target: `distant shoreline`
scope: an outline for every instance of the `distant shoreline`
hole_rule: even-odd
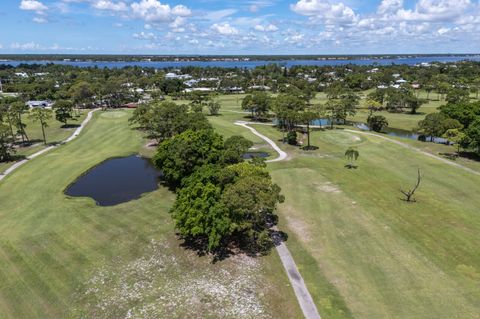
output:
[[[305,60],[328,61],[359,60],[379,60],[423,58],[436,57],[480,57],[480,53],[471,53],[467,54],[373,54],[351,55],[126,55],[90,54],[71,54],[0,54],[0,63],[14,61],[41,61],[45,62],[50,61],[79,62],[224,62],[247,61],[298,61]]]

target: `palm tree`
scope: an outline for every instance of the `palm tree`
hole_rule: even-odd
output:
[[[357,160],[359,156],[359,154],[358,150],[352,147],[349,147],[345,153],[345,156],[349,162],[345,167],[349,168],[349,169],[353,168],[357,168],[357,167],[353,162]]]

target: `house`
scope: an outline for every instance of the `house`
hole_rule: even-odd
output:
[[[252,85],[254,86],[249,86],[248,89],[253,90],[269,91],[271,88],[269,86],[261,85]]]
[[[54,104],[53,102],[44,100],[45,101],[37,101],[34,100],[26,102],[26,105],[30,107],[28,108],[47,108],[45,109],[51,108]]]
[[[407,83],[407,81],[403,79],[399,79],[395,82],[398,84],[403,84]]]
[[[212,92],[216,90],[212,88],[201,87],[199,88],[188,88],[184,90],[185,93],[198,92]]]
[[[15,76],[24,78],[28,78],[29,77],[27,73],[23,72],[19,72],[15,73]]]

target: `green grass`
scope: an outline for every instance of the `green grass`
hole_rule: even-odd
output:
[[[338,130],[314,132],[312,138],[313,144],[319,147],[319,151],[305,152],[289,146],[284,146],[293,159],[269,165],[275,181],[281,186],[286,200],[279,210],[283,226],[292,235],[287,242],[320,311],[327,318],[343,318],[352,316],[358,318],[476,318],[480,312],[480,247],[476,244],[480,226],[479,206],[480,178],[421,154],[377,138]],[[399,189],[410,187],[415,183],[417,166],[421,168],[424,177],[417,196],[418,203],[402,202]],[[360,152],[359,168],[355,170],[346,169],[343,155],[348,146],[356,146]],[[260,132],[278,140],[281,134],[272,127],[255,126]]]
[[[177,317],[192,316],[192,310],[213,317],[220,311],[233,309],[232,302],[227,299],[216,300],[204,290],[194,290],[205,284],[223,284],[221,291],[238,291],[256,295],[264,306],[264,311],[274,317],[298,318],[301,312],[276,254],[255,260],[256,266],[238,264],[237,258],[212,264],[209,257],[199,257],[194,253],[179,246],[168,212],[175,195],[163,187],[136,200],[112,207],[99,207],[89,198],[69,198],[63,194],[64,189],[86,170],[108,158],[136,153],[149,153],[142,147],[145,142],[140,133],[129,129],[127,123],[128,113],[98,112],[79,138],[31,161],[0,182],[0,311],[0,318],[52,318],[83,317],[124,318],[129,310],[141,318],[141,308],[154,317]],[[170,300],[177,304],[162,307],[162,292],[180,288],[186,295],[181,293]],[[245,278],[244,283],[236,285],[234,280]],[[188,293],[196,295],[187,300]],[[179,290],[172,290],[170,296]]]
[[[450,166],[420,153],[378,138],[338,130],[315,131],[312,135],[312,144],[320,148],[315,151],[304,151],[278,142],[290,155],[289,160],[268,165],[275,181],[281,186],[286,201],[279,209],[280,227],[290,235],[287,243],[323,318],[477,318],[480,311],[480,250],[476,243],[480,227],[479,206],[480,178],[458,168]],[[218,129],[230,134],[244,134],[229,125],[244,115],[236,113],[225,112],[212,122]],[[421,168],[424,177],[417,195],[417,203],[405,203],[399,189],[414,186],[417,168]],[[453,147],[392,137],[397,140],[434,154],[454,151]],[[350,146],[357,147],[361,155],[357,171],[345,169],[344,151]],[[281,133],[272,127],[255,125],[255,129],[277,141],[281,140]],[[480,170],[480,163],[458,158],[458,163]],[[408,123],[410,115],[402,114]],[[233,104],[228,110],[238,111]]]

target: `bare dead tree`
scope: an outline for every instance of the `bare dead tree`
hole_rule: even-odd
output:
[[[408,191],[400,190],[405,196],[405,201],[410,202],[416,202],[416,201],[413,197],[416,191],[420,185],[422,177],[420,171],[420,169],[418,169],[418,172],[417,181],[414,187]]]

